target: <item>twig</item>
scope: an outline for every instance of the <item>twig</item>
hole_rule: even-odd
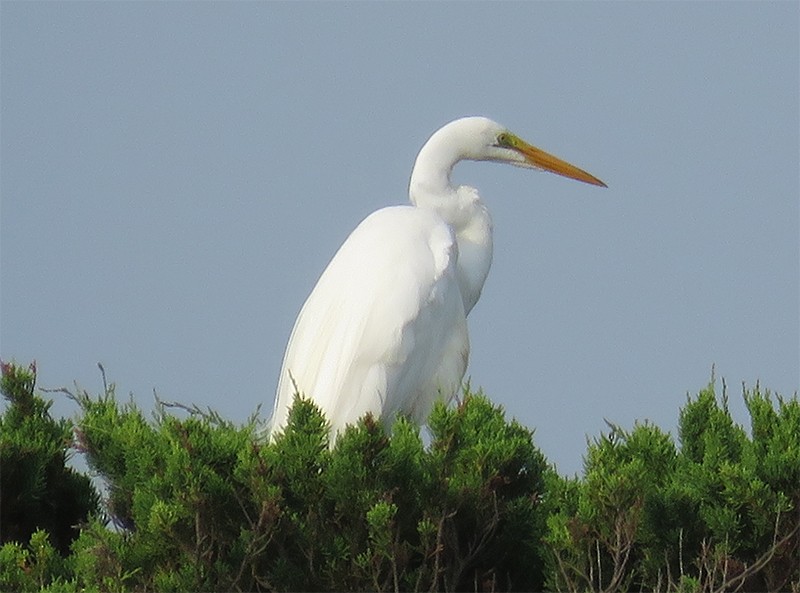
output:
[[[726,590],[735,586],[737,591],[743,586],[746,579],[755,574],[765,567],[772,559],[776,551],[792,538],[800,529],[800,524],[796,525],[789,533],[779,540],[777,539],[781,514],[779,510],[776,516],[775,528],[773,538],[773,543],[769,550],[760,556],[752,565],[748,566],[738,575],[728,580],[723,579],[722,585],[715,590],[714,593],[722,593]]]

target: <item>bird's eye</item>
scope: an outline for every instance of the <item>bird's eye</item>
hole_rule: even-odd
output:
[[[501,147],[511,147],[513,144],[510,134],[504,132],[499,134],[497,138],[497,145]]]

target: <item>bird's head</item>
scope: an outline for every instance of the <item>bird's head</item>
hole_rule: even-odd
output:
[[[594,185],[606,187],[605,183],[587,172],[526,142],[503,126],[485,117],[466,117],[454,121],[442,128],[442,132],[455,132],[461,140],[462,153],[461,158],[480,161],[484,160],[501,162],[523,167],[546,171]]]
[[[423,146],[418,155],[412,173],[409,185],[409,196],[412,203],[418,205],[425,203],[441,206],[443,198],[446,203],[454,190],[450,178],[453,168],[460,160],[490,161],[499,162],[546,171],[597,186],[606,187],[605,183],[587,172],[526,142],[503,126],[485,117],[465,117],[450,122],[435,132]]]

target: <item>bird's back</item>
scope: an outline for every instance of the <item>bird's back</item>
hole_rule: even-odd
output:
[[[464,308],[456,277],[457,248],[452,230],[435,212],[410,206],[398,206],[381,209],[368,217],[353,231],[327,267],[300,312],[288,344],[280,376],[272,422],[273,434],[284,426],[296,389],[321,407],[335,432],[369,412],[387,423],[399,412],[423,423],[435,399],[451,397],[458,388],[466,368],[469,346]]]

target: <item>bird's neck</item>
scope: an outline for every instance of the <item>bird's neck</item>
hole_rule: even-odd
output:
[[[466,314],[470,312],[478,300],[491,266],[493,250],[492,231],[492,221],[488,210],[478,197],[477,192],[472,188],[462,186],[457,193],[467,195],[462,203],[463,211],[469,211],[470,215],[459,217],[459,226],[453,225],[458,246],[457,272],[459,285]]]
[[[409,192],[412,203],[419,206],[429,206],[420,202],[440,198],[447,199],[455,190],[450,180],[453,169],[458,162],[468,157],[465,151],[464,134],[460,127],[451,123],[439,129],[428,139],[419,152],[412,170],[409,186]]]
[[[479,298],[492,262],[492,224],[490,215],[475,189],[465,186],[453,186],[450,179],[453,167],[466,157],[449,148],[453,145],[447,141],[447,137],[438,137],[434,135],[420,151],[411,176],[409,187],[409,199],[416,207],[434,210],[453,230],[458,246],[457,272],[459,285],[466,313],[470,312]]]
[[[431,155],[440,158],[428,159],[423,159],[425,152],[424,146],[413,168],[409,185],[409,195],[411,203],[417,206],[437,209],[451,200],[456,190],[453,186],[450,179],[452,171],[458,160],[446,159],[442,158],[438,155]]]
[[[450,128],[446,126],[433,134],[421,149],[412,170],[409,186],[409,194],[410,200],[415,206],[437,210],[449,222],[447,212],[458,208],[458,189],[451,184],[451,174],[456,164],[466,156],[460,152],[458,139],[454,138]]]

